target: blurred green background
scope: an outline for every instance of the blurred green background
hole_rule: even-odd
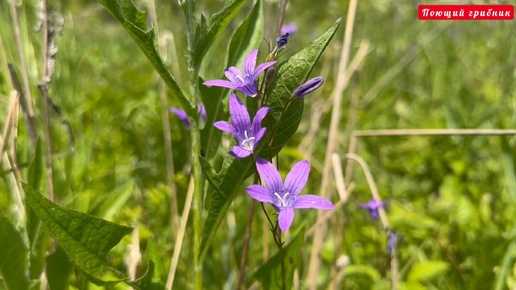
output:
[[[165,152],[160,109],[158,76],[132,39],[98,2],[91,1],[49,1],[49,10],[64,17],[64,29],[57,41],[58,51],[50,95],[70,125],[74,136],[74,154],[69,154],[73,144],[61,119],[54,113],[51,121],[52,149],[54,153],[54,179],[58,203],[83,212],[93,212],[106,195],[119,191],[128,192],[127,202],[110,218],[119,223],[139,226],[142,251],[157,261],[158,274],[166,278],[176,234],[170,227],[169,188],[166,184]],[[516,287],[515,247],[516,237],[516,206],[515,139],[511,136],[460,136],[418,137],[364,137],[359,139],[357,153],[368,163],[382,198],[389,200],[388,216],[391,226],[404,237],[399,246],[400,289],[492,289],[497,282],[503,289]],[[353,34],[351,59],[362,42],[368,42],[371,50],[351,78],[343,99],[339,152],[347,153],[350,131],[370,129],[510,129],[515,127],[516,25],[514,21],[417,21],[417,1],[371,0],[359,1]],[[332,281],[331,267],[342,254],[351,258],[341,289],[390,289],[390,259],[386,251],[386,236],[379,222],[373,220],[357,205],[371,200],[369,188],[360,167],[354,166],[353,177],[356,186],[348,201],[330,222],[337,229],[325,239],[320,276],[321,290]],[[326,82],[322,89],[307,97],[304,118],[299,130],[279,157],[282,164],[291,164],[302,157],[312,162],[311,180],[304,192],[318,194],[331,115],[330,94],[334,88],[346,19],[311,75],[324,75]],[[249,200],[243,189],[221,226],[205,263],[204,276],[206,289],[232,289],[237,277],[245,224],[238,222],[246,219]],[[291,0],[287,9],[285,23],[296,23],[299,29],[290,40],[284,59],[300,50],[327,29],[336,19],[347,15],[347,1],[318,0]],[[167,44],[162,51],[181,85],[188,87],[185,50],[184,18],[176,1],[158,1],[156,7],[160,37]],[[36,1],[18,1],[18,10],[32,91],[38,113],[38,131],[43,132],[41,99],[37,86],[41,78],[41,35],[33,31],[37,21],[38,5]],[[0,85],[0,124],[4,126],[12,88],[6,66],[7,61],[21,71],[8,2],[0,1],[1,64]],[[190,167],[188,158],[189,134],[174,116],[170,115],[175,174],[179,212],[183,207]],[[231,35],[250,11],[253,3],[249,1],[206,56],[201,75],[206,79],[220,78],[226,62],[225,53]],[[247,279],[251,285],[253,272],[262,262],[264,247],[260,238],[265,222],[258,212],[253,230]],[[190,240],[187,233],[174,287],[185,290],[192,287]],[[267,52],[267,41],[275,38],[278,1],[264,1],[265,32],[260,50],[262,62]],[[25,177],[34,155],[30,150],[26,126],[20,118],[16,152]],[[0,211],[8,212],[9,200],[3,167],[0,176]],[[210,16],[224,5],[224,1],[198,1],[197,9]],[[128,237],[111,255],[111,264],[123,270],[124,246],[131,242]],[[293,229],[314,222],[316,212],[298,213]],[[300,275],[301,289],[305,283],[311,239],[307,239]],[[80,288],[80,277],[72,275],[71,287]],[[136,5],[147,11],[148,2],[138,1]],[[349,106],[353,95],[358,99],[357,107]],[[43,177],[39,188],[44,192],[47,183]],[[170,106],[180,104],[169,95]],[[332,199],[335,203],[339,197],[332,189]],[[276,251],[270,238],[270,252]],[[356,114],[354,121],[349,122],[350,114]],[[139,270],[145,271],[146,258]]]

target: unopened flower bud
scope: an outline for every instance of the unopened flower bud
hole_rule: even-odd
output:
[[[301,98],[317,89],[318,88],[323,84],[324,80],[322,77],[316,77],[309,80],[303,84],[298,87],[294,92],[293,94],[294,98]]]
[[[276,38],[276,47],[278,51],[281,51],[287,45],[288,41],[289,33],[287,33],[285,34],[280,36]]]

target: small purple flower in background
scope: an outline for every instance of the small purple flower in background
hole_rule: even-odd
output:
[[[392,254],[394,250],[397,246],[399,242],[400,242],[402,237],[394,230],[392,230],[388,233],[387,252],[388,254]]]
[[[361,204],[360,203],[360,207],[369,211],[369,213],[372,219],[376,219],[375,220],[379,218],[379,208],[384,208],[386,204],[386,202],[380,202],[374,199],[373,199],[368,202],[369,203]]]
[[[305,185],[307,181],[310,169],[310,163],[305,160],[297,162],[287,175],[284,184],[278,171],[275,166],[266,160],[257,157],[256,162],[256,166],[260,176],[265,183],[267,187],[260,185],[252,185],[247,188],[247,193],[255,200],[272,204],[279,215],[278,220],[279,226],[282,232],[286,232],[290,227],[295,215],[294,209],[314,208],[315,209],[329,210],[334,209],[333,204],[324,198],[314,195],[308,195],[298,196]]]
[[[321,77],[316,77],[309,80],[303,84],[298,87],[294,92],[293,94],[294,98],[301,98],[317,89],[324,83],[324,79]]]
[[[237,158],[244,158],[252,154],[258,143],[265,133],[266,129],[261,127],[261,122],[269,110],[269,107],[263,107],[259,109],[251,124],[250,116],[243,102],[233,93],[231,93],[229,101],[229,109],[232,121],[232,124],[225,121],[219,121],[214,123],[214,126],[220,130],[228,132],[232,134],[237,138],[238,144],[234,146],[230,152],[231,155]]]
[[[250,97],[255,97],[258,92],[256,81],[260,73],[276,63],[276,61],[267,62],[259,65],[256,68],[256,64],[258,49],[255,49],[245,57],[243,68],[243,73],[237,68],[233,66],[230,67],[225,70],[225,75],[229,81],[225,80],[212,80],[202,83],[207,86],[214,86],[223,87],[239,91]]]
[[[292,35],[297,32],[298,28],[297,24],[293,23],[288,24],[284,25],[283,25],[280,30],[281,35],[286,34]]]
[[[186,129],[189,130],[190,128],[190,123],[188,119],[188,117],[185,111],[184,110],[173,107],[172,108],[171,106],[170,111],[172,113],[182,121]],[[207,117],[206,111],[204,105],[199,103],[198,108],[198,113],[200,113],[199,117],[199,121],[202,123],[206,121]]]

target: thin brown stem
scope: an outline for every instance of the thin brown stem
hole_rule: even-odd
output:
[[[37,135],[36,131],[35,120],[32,96],[30,87],[30,83],[28,71],[28,67],[25,55],[23,41],[20,27],[20,23],[17,11],[16,6],[15,0],[10,0],[9,3],[12,17],[14,33],[19,56],[21,70],[21,74],[23,82],[24,90],[17,90],[25,92],[20,95],[20,102],[22,103],[22,107],[24,111],[24,116],[26,120],[29,132],[29,136],[32,144],[35,147]]]
[[[348,63],[350,54],[354,23],[357,5],[357,0],[349,0],[349,7],[344,35],[344,42],[342,48],[338,70],[339,74],[332,95],[333,102],[329,133],[326,149],[326,153],[321,183],[320,192],[321,196],[328,199],[330,195],[329,186],[331,182],[331,154],[336,151],[339,139],[338,134],[341,115],[341,108],[343,91],[347,85],[349,77],[346,75]],[[322,225],[316,229],[315,233],[310,257],[307,281],[309,290],[317,290],[317,278],[319,271],[319,253],[323,245],[326,226]],[[317,215],[318,219],[321,217],[322,213],[320,210]]]
[[[242,289],[244,283],[245,273],[245,267],[246,265],[249,246],[252,229],[252,225],[253,221],[255,205],[256,202],[252,199],[250,204],[248,217],[247,221],[243,247],[242,251],[242,255],[240,263],[239,271],[239,275],[236,290]]]
[[[284,20],[285,13],[286,11],[286,7],[288,3],[288,0],[281,0],[280,3],[280,12],[278,17],[277,30],[277,35],[280,35],[281,33],[281,28],[283,24]]]

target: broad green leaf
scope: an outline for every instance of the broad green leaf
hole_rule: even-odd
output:
[[[227,67],[231,66],[242,67],[243,60],[248,53],[259,46],[263,33],[264,20],[263,15],[263,0],[258,0],[247,18],[235,31],[228,46],[228,56]],[[228,95],[228,90],[218,87],[210,87],[202,86],[202,79],[199,86],[208,115],[207,125],[201,133],[202,148],[205,150],[208,160],[215,154],[218,149],[222,135],[222,131],[218,130],[212,125],[215,121],[228,119],[228,108],[223,101]]]
[[[304,49],[279,65],[275,79],[268,93],[269,106],[273,109],[271,116],[264,119],[263,125],[268,127],[268,135],[273,131],[276,125],[283,107],[295,89],[305,81],[339,26],[342,19],[338,19],[324,34],[312,42]],[[204,173],[207,177],[212,195],[212,201],[206,221],[203,228],[203,239],[201,247],[201,254],[203,258],[209,244],[241,184],[252,172],[251,158],[241,159],[236,159],[228,155],[224,160],[221,171],[217,173],[207,161],[200,158]],[[263,150],[263,156],[276,155],[296,131],[302,118],[303,100],[299,99],[291,103],[279,126],[277,137],[273,142],[273,150]],[[248,105],[255,100],[249,98]],[[259,150],[264,147],[263,142]]]
[[[49,232],[67,255],[70,261],[87,275],[94,284],[101,285],[114,284],[127,279],[127,278],[106,263],[105,258],[110,249],[120,242],[123,237],[132,231],[132,228],[120,225],[83,213],[66,208],[58,205],[44,197],[29,185],[23,184],[27,200]],[[102,278],[107,271],[112,272],[120,280],[103,281]]]
[[[134,180],[131,180],[123,185],[115,189],[110,193],[98,204],[95,207],[90,213],[90,214],[101,217],[106,219],[110,218],[122,208],[133,192],[134,186]]]
[[[73,268],[68,258],[62,248],[63,247],[58,246],[55,252],[50,255],[47,260],[47,264],[46,271],[48,282],[50,289],[55,290],[68,290],[68,281],[69,277],[72,272]]]
[[[120,23],[136,42],[146,56],[172,92],[179,100],[185,110],[189,111],[191,115],[196,114],[196,108],[186,96],[167,67],[164,61],[159,54],[158,45],[158,40],[156,27],[147,28],[147,17],[146,12],[139,11],[135,6],[131,0],[98,0],[114,18]]]
[[[223,31],[236,14],[246,2],[248,0],[233,0],[225,5],[223,9],[217,13],[213,15],[206,24],[203,15],[201,19],[201,25],[196,34],[196,42],[193,57],[193,62],[197,68],[199,67],[206,53],[216,39]]]
[[[0,275],[3,279],[8,290],[22,290],[29,289],[30,283],[28,273],[28,265],[27,261],[28,257],[28,247],[23,241],[20,232],[18,232],[11,222],[6,218],[0,215]]]
[[[276,70],[276,78],[270,86],[267,95],[267,105],[273,109],[269,114],[267,118],[274,117],[274,128],[276,127],[282,111],[285,104],[296,88],[307,80],[313,68],[335,33],[341,22],[340,17],[325,33],[300,52],[291,57],[288,61],[279,64]],[[272,152],[278,152],[292,136],[296,132],[302,118],[303,106],[304,97],[293,101],[286,111],[284,116],[279,124],[275,138],[273,142]],[[268,129],[268,134],[271,134],[274,130]],[[268,120],[264,120],[266,125]]]
[[[297,235],[288,245],[283,248],[283,254],[285,269],[285,288],[282,288],[281,256],[279,252],[272,257],[263,265],[258,269],[254,275],[259,282],[261,283],[262,289],[267,289],[271,290],[278,289],[292,289],[292,282],[295,269],[300,266],[301,258],[301,252],[303,247],[304,235],[304,226]]]
[[[418,281],[427,280],[439,275],[443,274],[445,272],[449,269],[449,264],[443,261],[436,260],[434,261],[429,261],[423,262],[413,265],[410,271],[409,271],[407,280],[414,282]]]

